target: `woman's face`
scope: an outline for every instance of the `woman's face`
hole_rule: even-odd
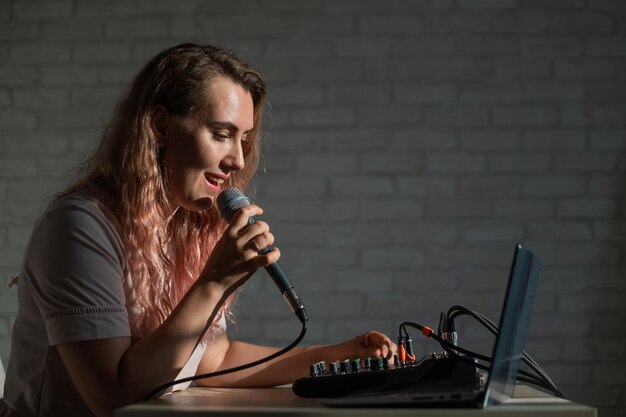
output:
[[[206,88],[205,105],[198,113],[184,117],[173,116],[164,109],[160,109],[161,114],[156,116],[157,131],[164,143],[164,162],[172,193],[172,204],[174,209],[180,207],[194,211],[204,211],[212,205],[215,198],[221,191],[221,185],[235,172],[244,168],[244,150],[248,145],[248,135],[254,126],[254,108],[251,94],[238,84],[225,77],[218,77]]]

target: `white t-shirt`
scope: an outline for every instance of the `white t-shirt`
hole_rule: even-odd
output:
[[[124,244],[118,232],[119,225],[111,213],[99,203],[105,195],[99,188],[89,187],[74,194],[52,202],[36,223],[27,247],[18,286],[18,298],[19,308],[13,328],[11,354],[8,363],[4,395],[6,404],[24,416],[87,416],[92,414],[82,399],[65,368],[55,346],[60,343],[93,340],[131,335],[128,318],[123,281],[126,264]],[[194,374],[205,347],[203,342],[197,348],[177,379]],[[225,325],[223,314],[218,326],[223,332]],[[190,384],[175,387],[182,390]]]

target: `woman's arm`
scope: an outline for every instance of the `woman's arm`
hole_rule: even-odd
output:
[[[248,369],[216,377],[198,380],[198,384],[204,386],[237,387],[268,387],[291,383],[297,379],[308,375],[310,365],[322,361],[329,363],[338,360],[381,356],[391,358],[396,351],[396,345],[384,334],[375,331],[371,331],[344,342],[335,345],[300,347],[295,348],[283,355],[270,361]],[[278,351],[279,348],[259,346],[237,341],[229,341],[226,335],[221,335],[216,340],[210,351],[223,351],[223,355],[214,356],[210,354],[208,347],[198,369],[197,374],[219,371],[255,361]]]
[[[132,345],[130,337],[119,337],[106,339],[59,344],[57,348],[68,372],[81,395],[91,410],[98,416],[110,416],[115,408],[135,402],[142,401],[154,389],[162,384],[174,379],[185,364],[194,348],[199,335],[205,327],[208,317],[212,315],[211,309],[218,310],[221,292],[220,286],[196,285],[187,294],[169,318],[156,330],[146,338]]]
[[[214,319],[224,301],[259,268],[277,261],[281,253],[277,249],[260,256],[250,244],[252,238],[265,245],[271,245],[273,238],[266,223],[259,221],[246,228],[248,217],[263,213],[259,207],[251,205],[239,210],[215,247],[204,269],[197,280],[170,315],[159,327],[143,340],[133,344],[129,336],[58,344],[57,348],[71,378],[89,408],[98,416],[111,416],[114,409],[123,405],[143,400],[155,388],[174,379],[186,363],[206,325]],[[213,354],[217,356],[224,353],[217,350]]]

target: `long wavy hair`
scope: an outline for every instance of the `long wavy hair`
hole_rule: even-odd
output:
[[[163,106],[173,115],[185,117],[200,115],[205,105],[206,91],[215,77],[223,76],[240,85],[251,94],[254,107],[254,129],[248,136],[251,146],[244,148],[245,168],[230,177],[225,186],[235,187],[245,190],[258,165],[261,114],[266,95],[266,84],[259,72],[233,54],[221,48],[187,43],[163,51],[150,60],[136,76],[128,90],[117,105],[110,121],[104,131],[99,146],[85,164],[85,171],[61,196],[69,194],[93,183],[101,185],[112,198],[104,204],[113,212],[120,224],[128,255],[125,276],[126,301],[133,338],[143,338],[163,322],[198,277],[210,253],[226,226],[215,207],[203,212],[194,212],[179,208],[171,218],[170,190],[162,155],[162,146],[151,128],[154,111],[157,106]],[[222,312],[229,313],[227,306]]]

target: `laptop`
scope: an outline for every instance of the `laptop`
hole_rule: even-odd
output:
[[[528,328],[541,265],[540,259],[522,245],[518,243],[515,247],[506,293],[499,324],[499,333],[493,346],[491,369],[485,386],[481,387],[474,384],[470,386],[447,386],[443,385],[413,387],[405,391],[361,394],[322,400],[325,405],[336,407],[461,407],[484,408],[502,403],[511,398],[515,386]]]

